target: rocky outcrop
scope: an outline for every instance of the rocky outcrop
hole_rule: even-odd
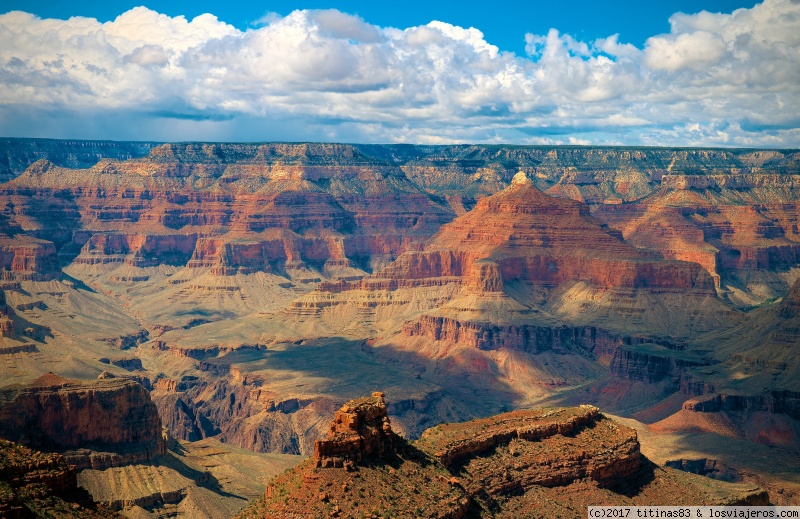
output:
[[[525,491],[532,486],[552,486],[565,485],[587,476],[604,485],[634,473],[639,467],[639,444],[634,430],[614,424],[600,415],[598,409],[592,406],[582,406],[578,408],[535,411],[518,411],[476,421],[438,426],[424,432],[417,445],[432,454],[446,467],[468,472],[474,477],[484,481],[480,484],[492,494],[508,493],[520,487]],[[489,451],[497,452],[501,446],[510,446],[511,456],[519,458],[514,467],[516,473],[510,478],[503,474],[502,462],[488,467],[484,463],[477,462],[474,471],[468,467],[472,458],[485,457]],[[560,445],[561,451],[556,459],[546,446],[541,445],[556,435],[587,439],[579,445]],[[596,449],[601,443],[606,447]]]
[[[132,234],[98,233],[91,236],[83,246],[79,255],[73,261],[78,264],[99,264],[123,262],[131,266],[140,267],[156,266],[164,264],[169,265],[185,265],[193,253],[197,239],[197,234]]]
[[[0,440],[0,510],[0,517],[11,519],[20,519],[28,517],[62,517],[85,518],[118,517],[114,512],[104,508],[98,508],[85,491],[78,487],[76,466],[69,464],[65,458],[58,454],[38,452],[8,441]]]
[[[609,368],[611,374],[619,378],[650,383],[656,383],[666,380],[679,384],[687,369],[692,367],[710,365],[712,361],[681,349],[671,349],[644,342],[632,347],[622,347],[615,350],[612,357]]]
[[[626,504],[668,503],[676,501],[676,493],[695,503],[720,504],[765,503],[765,494],[761,489],[750,486],[745,490],[720,482],[699,482],[670,469],[653,470],[653,464],[641,456],[636,431],[608,419],[591,405],[573,408],[551,408],[512,412],[462,423],[443,424],[427,430],[417,442],[409,443],[397,436],[394,441],[394,449],[383,457],[371,457],[362,463],[320,467],[318,456],[275,478],[268,484],[264,498],[240,514],[238,518],[341,517],[378,517],[386,511],[397,518],[432,517],[444,519],[467,517],[521,517],[532,510],[551,509],[551,504],[563,499],[568,499],[568,517],[578,517],[588,504],[599,502]],[[378,419],[371,427],[378,427],[384,415],[382,397],[357,399],[341,409],[331,426],[352,436],[354,429],[348,424],[361,423],[356,408],[367,409]]]
[[[722,393],[711,395],[707,395],[688,400],[683,405],[683,409],[690,411],[710,413],[724,411],[728,412],[757,411],[763,411],[773,413],[782,413],[800,421],[800,393],[786,390],[781,391],[766,391],[760,394],[751,395],[745,394],[730,394]]]
[[[19,235],[12,237],[0,235],[0,269],[7,271],[13,275],[15,279],[42,281],[58,277],[60,271],[54,243],[24,235]]]
[[[130,379],[106,377],[91,382],[65,379],[49,373],[26,385],[6,386],[0,390],[0,437],[49,451],[62,452],[70,462],[81,468],[101,468],[148,461],[165,452],[165,443],[157,410],[148,393],[140,384]]]
[[[46,454],[34,451],[5,440],[0,440],[0,452],[2,452],[2,464],[0,464],[0,480],[8,482],[15,487],[31,485],[42,485],[57,493],[61,493],[77,489],[77,471],[75,467],[68,464],[60,454]]]
[[[317,467],[339,467],[344,466],[352,468],[366,457],[384,457],[393,453],[394,434],[391,428],[383,393],[377,392],[370,397],[353,400],[345,404],[337,411],[331,424],[328,438],[324,440],[317,440],[314,445],[314,458]]]

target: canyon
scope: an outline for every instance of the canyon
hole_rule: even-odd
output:
[[[269,476],[312,455],[341,404],[363,394],[385,393],[390,438],[424,439],[439,424],[478,420],[519,409],[590,404],[616,416],[651,442],[671,446],[668,454],[643,442],[648,458],[693,468],[701,458],[767,490],[772,501],[797,502],[800,477],[790,466],[800,450],[800,230],[800,150],[780,150],[473,145],[437,146],[304,143],[141,143],[0,139],[0,409],[29,409],[28,414],[3,414],[0,436],[32,448],[57,452],[81,471],[77,479],[102,505],[130,514],[179,513],[233,514],[264,490],[231,468],[230,460],[245,460]],[[93,438],[65,430],[60,437],[33,437],[56,420],[82,420],[73,411],[108,405],[124,415],[101,418]],[[152,478],[162,489],[129,488],[129,497],[112,500],[107,482],[111,477],[124,481]],[[774,470],[736,456],[743,443],[782,463]],[[324,457],[335,471],[358,464],[345,450]],[[137,419],[136,441],[101,425],[122,423]],[[692,455],[677,452],[680,437],[696,437],[703,448],[682,447]],[[476,465],[471,473],[490,488],[496,483]],[[537,486],[530,499],[547,499],[550,487]],[[445,484],[456,510],[464,497]],[[220,468],[198,453],[214,451]],[[392,450],[379,441],[372,451]],[[449,471],[447,455],[436,462]]]

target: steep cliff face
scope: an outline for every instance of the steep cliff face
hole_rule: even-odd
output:
[[[185,265],[194,251],[197,238],[197,234],[133,234],[99,233],[90,236],[82,247],[79,254],[73,261],[77,264],[99,264],[123,262],[131,266],[142,267],[156,266],[164,264],[169,265]]]
[[[708,365],[713,362],[694,352],[668,348],[644,342],[632,347],[624,347],[616,349],[611,360],[609,369],[611,374],[619,378],[650,383],[657,383],[667,379],[676,385],[680,385],[682,377],[684,377],[688,368]]]
[[[216,426],[196,408],[185,401],[189,399],[174,392],[166,392],[155,390],[151,395],[154,402],[158,408],[158,412],[164,426],[169,432],[171,437],[181,440],[192,441],[198,441],[215,435],[220,432]]]
[[[502,325],[484,322],[462,321],[448,317],[424,315],[417,320],[408,322],[403,325],[402,333],[404,337],[423,337],[437,341],[442,341],[482,350],[497,350],[508,348],[534,354],[550,351],[558,353],[573,353],[580,350],[600,356],[615,353],[621,346],[642,344],[652,341],[652,337],[620,335],[598,327],[554,327],[528,324],[514,325]]]
[[[780,413],[788,415],[796,420],[800,420],[800,393],[791,391],[766,391],[758,395],[736,394],[721,394],[708,395],[695,399],[691,399],[684,403],[683,410],[705,413],[726,412],[746,412],[762,411],[770,413]]]
[[[327,426],[322,417],[336,409],[329,396],[323,395],[313,399],[299,399],[295,397],[284,397],[264,387],[261,374],[250,375],[240,373],[236,367],[207,362],[202,365],[204,373],[214,373],[211,379],[188,376],[183,380],[171,380],[160,377],[153,385],[152,396],[164,424],[173,438],[194,441],[214,436],[228,444],[256,452],[274,452],[309,455],[314,452],[314,443],[319,433],[327,430]]]
[[[27,385],[5,386],[0,393],[0,437],[47,450],[64,452],[70,462],[81,468],[101,468],[135,462],[145,462],[164,452],[165,448],[158,412],[145,389],[132,379],[104,378],[89,382],[83,382],[68,380],[49,373]]]
[[[61,274],[55,247],[52,242],[35,238],[25,235],[19,235],[12,237],[0,234],[0,269],[7,271],[12,274],[15,279],[24,280],[35,280],[39,281],[57,278]]]

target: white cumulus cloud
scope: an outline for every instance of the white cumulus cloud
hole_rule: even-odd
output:
[[[478,28],[464,28],[440,21],[408,28],[381,28],[355,16],[335,10],[297,10],[286,16],[268,15],[257,26],[243,32],[208,13],[189,20],[137,7],[104,24],[90,18],[42,19],[20,11],[0,15],[0,133],[7,135],[171,140],[188,139],[306,140],[438,142],[615,143],[659,145],[800,146],[800,3],[792,0],[765,0],[762,4],[728,13],[673,14],[670,33],[651,36],[642,48],[620,41],[618,34],[586,43],[553,28],[545,35],[526,34],[526,56],[519,56],[492,45]]]

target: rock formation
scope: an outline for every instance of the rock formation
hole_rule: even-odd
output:
[[[491,494],[506,493],[520,487],[525,490],[532,486],[561,486],[587,477],[601,484],[609,484],[634,473],[639,469],[640,455],[636,432],[601,417],[598,409],[592,406],[582,406],[578,408],[559,409],[540,411],[517,411],[463,424],[445,424],[425,431],[416,446],[432,454],[447,468],[471,472],[470,461],[498,448],[511,445],[509,454],[520,459],[514,465],[515,475],[503,482],[488,483],[489,480],[495,480],[498,474],[491,472],[502,472],[502,463],[488,468],[485,463],[476,463],[474,477],[488,479],[482,485]],[[556,435],[572,437],[586,441],[576,445],[550,440]],[[598,441],[607,442],[605,450],[593,454],[591,445]],[[560,449],[559,457],[552,459],[553,448]],[[587,427],[591,427],[591,433],[582,435]]]
[[[60,271],[56,254],[56,250],[53,243],[45,240],[38,239],[23,235],[12,237],[0,235],[0,269],[11,273],[16,279],[25,280],[46,280],[58,277]]]
[[[328,438],[324,440],[317,440],[314,445],[314,458],[317,467],[345,467],[352,468],[366,457],[384,457],[393,453],[394,434],[391,428],[383,393],[377,391],[370,397],[350,401],[337,411],[331,424]]]
[[[67,463],[62,455],[38,452],[5,440],[0,440],[0,516],[9,519],[21,519],[27,517],[40,517],[97,518],[121,517],[110,510],[96,505],[91,500],[86,491],[78,487],[76,467]]]
[[[70,380],[49,373],[26,385],[16,385],[0,388],[0,437],[36,448],[63,453],[69,462],[81,468],[102,468],[137,462],[146,462],[165,452],[165,442],[162,437],[161,424],[156,408],[145,389],[134,380],[105,376],[93,382]]]
[[[451,217],[449,211],[410,183],[398,168],[359,153],[357,149],[344,145],[164,145],[152,148],[148,157],[121,162],[105,159],[88,169],[70,170],[42,160],[31,165],[26,172],[9,183],[2,196],[10,210],[11,221],[25,230],[50,236],[62,256],[78,254],[78,264],[122,262],[137,266],[166,264],[219,265],[217,273],[229,275],[244,269],[269,271],[271,264],[283,271],[284,263],[296,261],[318,262],[320,266],[330,259],[340,262],[351,256],[367,263],[373,254],[399,254],[412,236],[427,237]],[[289,231],[261,237],[256,234],[272,229]],[[39,201],[53,199],[56,203],[43,207]],[[197,242],[198,234],[216,239]],[[245,234],[248,248],[238,241]]]
[[[724,306],[717,299],[712,277],[696,263],[661,259],[656,253],[632,247],[590,214],[587,205],[570,200],[551,197],[539,191],[524,173],[520,171],[506,190],[480,200],[471,211],[442,226],[438,232],[415,250],[408,251],[370,277],[355,282],[321,283],[315,291],[293,302],[290,310],[298,319],[337,314],[336,308],[355,308],[360,323],[387,322],[383,315],[391,315],[409,320],[428,318],[419,314],[428,310],[464,321],[468,320],[508,323],[555,320],[584,324],[590,323],[613,329],[667,333],[664,314],[671,311],[669,333],[690,336],[706,326],[694,315],[724,312]],[[405,301],[414,301],[413,310],[403,311]]]
[[[760,285],[771,285],[769,294],[779,294],[785,290],[781,281],[770,277],[769,273],[785,271],[797,265],[800,258],[800,241],[796,225],[799,208],[795,192],[800,184],[800,176],[786,171],[778,173],[728,172],[724,174],[685,175],[673,174],[663,176],[660,189],[634,203],[622,205],[603,205],[594,214],[622,233],[627,241],[637,246],[658,250],[666,257],[698,263],[715,278],[716,285],[732,303],[744,307],[768,299]]]
[[[418,441],[410,444],[398,436],[394,441],[394,451],[371,457],[360,464],[331,464],[327,454],[322,454],[273,479],[268,486],[263,500],[257,502],[238,517],[242,518],[323,517],[378,517],[387,512],[394,517],[426,517],[449,518],[472,517],[513,517],[518,510],[544,494],[557,501],[561,495],[577,501],[569,517],[581,517],[585,512],[585,507],[599,499],[620,504],[652,503],[656,498],[675,505],[693,498],[696,504],[765,503],[763,490],[753,487],[714,483],[714,493],[707,484],[670,469],[654,472],[651,463],[640,455],[636,431],[605,418],[596,407],[582,406],[577,408],[553,408],[529,411],[516,411],[470,422],[440,425],[426,431]],[[335,452],[352,454],[360,444],[363,450],[370,443],[356,440],[360,436],[374,437],[386,417],[382,396],[352,400],[337,413],[329,439],[316,444],[322,449],[336,448]],[[608,486],[621,487],[638,484],[638,494],[649,496],[641,501],[633,494],[602,490]]]

